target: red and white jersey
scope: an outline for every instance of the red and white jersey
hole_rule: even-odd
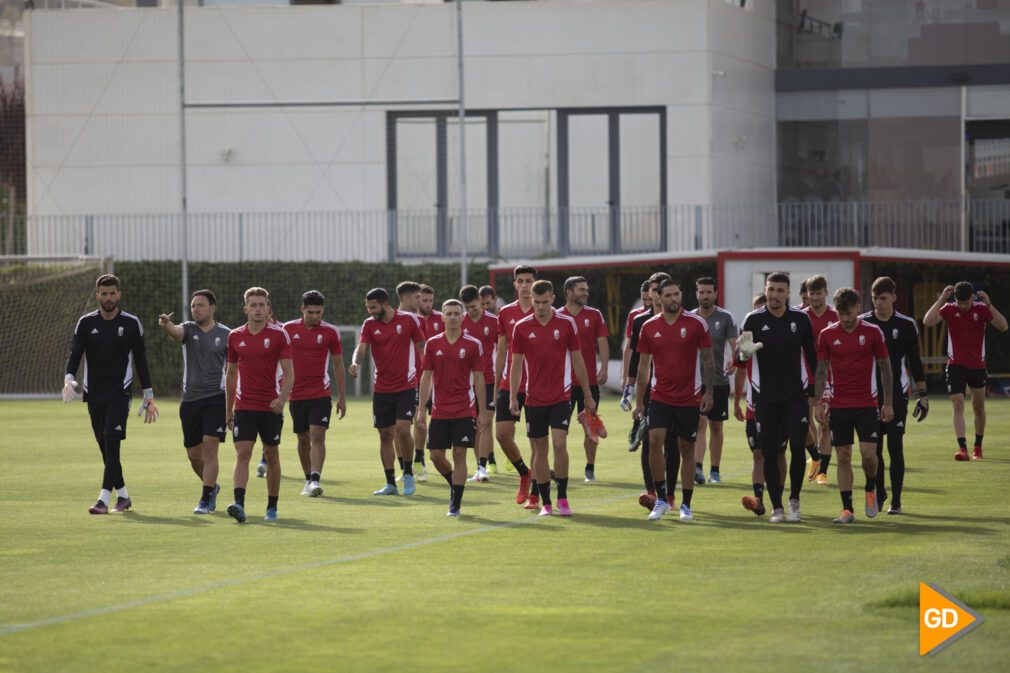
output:
[[[463,334],[454,342],[450,342],[444,332],[427,340],[424,353],[423,370],[432,371],[432,419],[455,419],[475,416],[475,395],[473,385],[473,372],[483,372],[485,359],[480,341],[472,336]]]
[[[569,316],[575,321],[578,331],[581,352],[587,371],[589,385],[598,385],[597,371],[598,367],[597,346],[597,338],[607,338],[609,334],[601,312],[594,308],[587,306],[581,309],[577,315],[572,315],[565,306],[557,312]]]
[[[807,314],[811,322],[815,343],[820,332],[830,324],[838,322],[838,317],[837,313],[833,307],[827,305],[824,312],[821,316],[817,316],[811,306],[800,309]]]
[[[663,313],[648,320],[642,327],[638,345],[638,352],[652,355],[653,373],[651,381],[651,399],[672,406],[695,406],[700,402],[702,386],[701,360],[700,349],[712,348],[707,322],[698,315],[682,311],[673,323],[668,323]]]
[[[889,358],[885,340],[880,328],[859,318],[856,329],[849,333],[840,323],[834,323],[820,333],[817,339],[817,360],[829,362],[832,373],[831,408],[868,408],[877,406],[877,391],[876,360]]]
[[[973,369],[986,369],[985,331],[987,323],[994,319],[990,307],[981,302],[972,302],[971,306],[965,313],[959,310],[956,303],[946,303],[939,311],[940,317],[947,323],[947,365],[955,365]]]
[[[292,401],[315,399],[331,397],[331,380],[329,374],[331,356],[340,356],[342,352],[341,338],[337,327],[323,320],[314,328],[306,327],[302,318],[284,323],[284,329],[289,335],[291,340],[292,362],[294,373],[294,383],[291,396]]]
[[[573,377],[570,352],[579,350],[578,330],[572,317],[555,311],[545,326],[533,314],[516,323],[512,343],[513,354],[523,355],[523,376],[528,382],[525,406],[549,406],[570,400]]]
[[[532,303],[529,310],[524,312],[520,307],[518,300],[503,307],[497,314],[499,335],[504,334],[508,344],[508,348],[504,367],[499,385],[499,390],[509,391],[509,383],[508,379],[511,367],[513,331],[516,324],[523,319],[533,314]],[[527,388],[527,376],[524,369],[519,392],[525,392]]]
[[[289,334],[278,324],[266,324],[260,332],[254,335],[250,332],[247,324],[231,331],[228,337],[228,363],[237,364],[238,370],[235,409],[250,411],[271,411],[270,404],[279,395],[281,388],[279,373],[279,360],[292,359],[292,354]]]
[[[498,319],[495,314],[485,311],[478,321],[471,320],[469,314],[464,313],[461,326],[463,333],[478,339],[482,345],[485,367],[483,372],[485,384],[494,384],[494,364],[496,356],[496,348],[499,335],[498,326]]]
[[[361,328],[360,341],[369,345],[374,366],[373,393],[393,393],[415,388],[418,384],[418,367],[419,353],[415,344],[425,341],[420,318],[412,313],[394,310],[394,315],[389,322],[367,318]]]
[[[445,327],[441,312],[434,310],[427,316],[422,316],[422,320],[424,324],[424,330],[427,337],[430,338],[444,332]]]
[[[627,319],[625,333],[625,338],[630,339],[632,335],[633,323],[636,318],[644,312],[651,311],[651,308],[646,308],[643,304],[643,306],[633,309],[630,312]]]

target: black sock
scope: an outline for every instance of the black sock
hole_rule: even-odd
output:
[[[710,472],[717,473],[719,472],[719,466],[715,464],[714,464],[710,466]]]
[[[277,507],[278,497],[280,496],[268,496],[268,503],[267,507],[270,508],[275,508]]]
[[[840,493],[842,501],[843,509],[853,512],[852,495],[852,491],[850,490],[848,491],[841,491]]]
[[[662,480],[658,481],[653,481],[653,490],[655,490],[657,499],[660,500],[665,500],[667,496],[666,480]]]
[[[452,473],[450,470],[449,472],[443,473],[441,475],[447,482],[450,486],[454,486],[452,484]]]
[[[484,467],[486,468],[488,463],[488,459],[484,457],[482,457],[478,459],[478,466],[480,467]]]
[[[904,474],[905,468],[903,450],[903,437],[896,432],[895,435],[889,437],[888,448],[890,459],[889,471],[891,483],[891,488],[892,506],[900,508]]]
[[[595,468],[594,463],[586,463],[585,470],[588,471],[594,471]]]
[[[983,435],[979,434],[975,435],[974,447],[981,448],[982,446],[983,439]]]
[[[690,508],[692,496],[693,496],[693,488],[690,489],[682,488],[682,504]]]
[[[208,503],[213,493],[215,486],[208,486],[204,485],[202,488],[201,502]]]
[[[403,466],[402,470],[404,475],[409,475],[413,476],[413,469],[411,461],[403,461]]]
[[[699,469],[703,469],[703,463],[697,462],[696,463],[696,468]]]
[[[757,499],[762,500],[764,493],[764,484],[758,484],[756,483],[752,485],[754,495]]]
[[[551,488],[549,480],[546,484],[538,484],[538,489],[540,494],[541,500],[542,505],[551,505],[551,497],[550,492]]]
[[[397,459],[401,470],[403,470],[405,462],[403,458],[398,456]]]
[[[965,437],[957,437],[957,442],[959,447],[962,451],[966,451],[967,450],[966,439]]]
[[[531,481],[531,494],[535,497],[539,497],[539,483],[534,477]]]
[[[316,482],[320,481],[321,477],[321,473],[319,472],[311,472],[309,476],[309,480],[312,481]]]
[[[819,454],[820,465],[818,474],[826,474],[831,460],[831,454]]]
[[[457,510],[460,508],[465,485],[451,485],[452,492],[451,501],[451,508]]]
[[[387,485],[395,485],[395,469],[384,469]]]
[[[496,460],[495,455],[493,451],[491,451],[488,456],[488,460],[489,464],[494,465],[496,465]]]
[[[239,505],[244,506],[244,501],[245,497],[246,489],[242,488],[234,488],[234,495],[235,503]]]
[[[305,480],[307,481],[311,481],[312,479],[312,473],[310,472],[305,472]]]
[[[514,461],[511,461],[516,469],[520,476],[527,476],[529,473],[529,469],[525,464],[522,458]]]
[[[567,499],[567,492],[568,478],[559,478],[556,480],[557,484],[557,494],[559,500]]]
[[[872,477],[868,477],[864,489],[865,492],[876,492],[876,473]]]
[[[811,459],[816,461],[820,459],[820,455],[818,451],[818,445],[815,443],[805,447]]]
[[[414,462],[420,463],[424,465],[424,449],[415,449],[414,458]]]

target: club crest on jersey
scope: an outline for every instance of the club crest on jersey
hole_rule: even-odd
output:
[[[219,347],[221,342],[221,338],[219,337],[215,337],[215,339],[214,343],[215,347]]]
[[[402,332],[402,326],[397,324],[396,329],[397,334],[403,333]]]
[[[585,318],[584,320],[584,324],[587,329],[590,325],[590,320],[587,318]]]
[[[553,332],[553,337],[556,341],[560,339],[560,331],[556,328]]]
[[[715,328],[716,330],[720,329],[721,324],[720,321],[716,321],[715,324]]]
[[[124,334],[124,330],[123,326],[119,326],[117,332],[119,337],[122,337]],[[977,316],[976,319],[977,321]]]
[[[483,331],[485,336],[489,336],[489,328],[488,326],[484,326]]]
[[[973,313],[973,320],[977,322],[979,318],[977,313]],[[120,326],[120,337],[122,334],[122,329]]]
[[[269,348],[270,346],[270,340],[269,338],[265,338],[264,341],[264,346],[265,348]]]
[[[680,329],[680,334],[681,338],[686,338],[687,334],[687,332],[686,328],[682,327]]]
[[[892,338],[896,340],[898,339],[899,335],[899,331],[896,327],[892,331]]]
[[[317,344],[322,344],[323,340],[323,336],[322,334],[318,334],[316,338]]]
[[[461,347],[459,350],[459,355],[460,359],[464,359],[466,354],[466,352],[465,348]]]
[[[865,335],[859,335],[859,342],[860,346],[864,346],[866,342]]]
[[[796,333],[797,331],[797,326],[795,322],[791,322],[790,324],[790,328],[793,333]]]

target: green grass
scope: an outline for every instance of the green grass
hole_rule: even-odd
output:
[[[85,513],[98,491],[102,467],[82,403],[66,408],[58,402],[0,402],[3,516],[0,523],[0,666],[2,671],[541,671],[786,671],[1005,670],[1010,656],[1010,532],[1006,494],[1010,476],[1010,402],[990,402],[985,463],[954,463],[947,405],[939,398],[927,423],[912,425],[906,438],[908,470],[903,517],[882,516],[844,528],[829,524],[840,508],[836,488],[806,487],[803,524],[772,526],[740,508],[739,498],[749,492],[749,452],[744,445],[742,423],[728,422],[722,485],[697,488],[694,523],[648,522],[638,503],[640,461],[623,446],[630,418],[610,399],[602,407],[612,433],[597,457],[598,484],[571,487],[575,518],[542,520],[512,504],[516,473],[498,474],[492,484],[467,488],[462,520],[446,518],[447,486],[436,476],[409,498],[372,498],[382,479],[367,402],[352,403],[347,419],[331,428],[322,499],[301,498],[294,439],[287,427],[281,448],[284,477],[278,524],[258,520],[265,503],[264,481],[252,478],[247,502],[252,520],[240,527],[224,514],[193,516],[200,487],[185,458],[175,405],[167,402],[155,427],[131,420],[123,458],[135,511],[95,518]],[[934,658],[917,657],[917,585],[931,581],[981,611],[987,623]],[[222,503],[230,501],[232,453],[230,442],[222,449]],[[582,467],[579,447],[572,466]]]

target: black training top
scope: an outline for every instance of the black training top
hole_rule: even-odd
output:
[[[661,315],[650,310],[642,313],[633,320],[630,341],[631,356],[629,361],[628,374],[629,378],[637,378],[638,369],[640,358],[640,354],[637,349],[642,327],[648,320],[657,315]]]
[[[812,375],[816,370],[817,362],[813,329],[808,316],[802,311],[787,306],[781,317],[775,317],[763,306],[748,314],[744,319],[742,330],[752,332],[754,343],[763,343],[763,348],[754,353],[756,364],[752,369],[751,385],[755,402],[777,403],[787,401],[806,392],[807,386],[814,384]]]
[[[907,393],[910,383],[908,372],[910,369],[912,381],[924,381],[924,372],[919,347],[919,334],[916,322],[913,318],[895,311],[889,320],[883,322],[871,311],[860,316],[864,321],[876,325],[882,330],[890,358],[893,382],[893,401],[907,399]],[[880,374],[878,370],[877,375],[878,390],[881,384]]]
[[[71,350],[66,367],[66,373],[76,376],[83,355],[86,359],[82,381],[84,400],[105,398],[130,394],[133,377],[134,362],[143,388],[151,388],[151,381],[143,338],[143,328],[138,317],[120,310],[112,320],[105,320],[97,310],[80,317],[74,331]]]

